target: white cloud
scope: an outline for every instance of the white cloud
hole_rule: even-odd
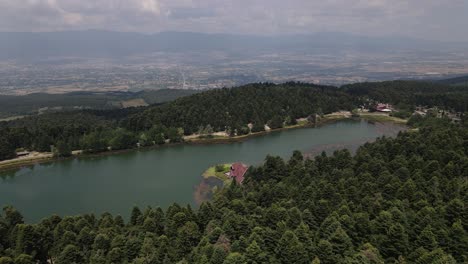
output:
[[[152,13],[156,15],[159,15],[160,13],[160,9],[159,2],[156,0],[139,0],[139,4],[142,10],[142,11]]]
[[[468,1],[463,0],[440,1],[436,0],[330,0],[209,0],[0,0],[0,31],[35,31],[85,29],[101,29],[152,32],[174,30],[186,31],[264,34],[297,33],[309,33],[319,31],[338,31],[368,35],[402,35],[426,38],[451,38],[455,40],[468,40],[467,34],[460,34],[468,24]]]

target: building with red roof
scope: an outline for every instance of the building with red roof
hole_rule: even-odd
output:
[[[234,178],[238,184],[242,184],[246,171],[247,173],[248,167],[248,166],[242,163],[238,162],[232,164],[229,172],[228,173],[228,177],[230,178]]]
[[[392,112],[392,109],[390,105],[389,104],[385,104],[379,103],[378,105],[377,103],[376,110],[379,112],[385,112],[387,113]]]

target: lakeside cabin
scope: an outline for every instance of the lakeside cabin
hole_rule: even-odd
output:
[[[389,104],[385,104],[379,103],[376,107],[376,111],[386,113],[390,113],[392,112],[392,108]]]
[[[226,173],[227,177],[231,179],[234,178],[238,184],[242,184],[245,174],[247,171],[249,167],[246,165],[242,163],[238,162],[234,163],[233,163],[230,168],[230,171]]]

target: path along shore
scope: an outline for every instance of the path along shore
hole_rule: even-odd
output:
[[[195,134],[184,136],[184,142],[181,144],[218,144],[236,142],[245,140],[251,137],[264,135],[270,132],[270,131],[264,131],[231,137],[224,131],[212,133],[211,137],[204,137],[198,134]],[[0,171],[10,170],[19,168],[26,166],[58,160],[60,158],[55,158],[51,152],[37,152],[33,151],[27,155],[7,160],[0,161]],[[298,124],[277,129],[271,131],[285,130],[306,127],[310,127],[316,125],[320,125],[345,119],[352,118],[351,112],[347,111],[340,111],[325,115],[315,124],[308,123],[307,118],[297,119]],[[387,114],[377,113],[360,113],[360,118],[372,121],[381,122],[392,122],[404,124],[407,120],[394,117]],[[83,151],[79,150],[72,151],[72,157],[87,155],[107,155],[134,150],[135,149],[130,149],[126,150],[102,152],[97,154],[83,154]],[[169,146],[182,143],[170,143],[166,145]],[[152,146],[144,148],[154,148],[158,146]]]

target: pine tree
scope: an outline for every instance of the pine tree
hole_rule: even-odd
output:
[[[30,225],[22,224],[20,224],[16,226],[18,230],[17,229],[16,250],[16,254],[18,255],[23,253],[31,255],[36,249],[36,237],[34,227]]]
[[[247,260],[247,263],[252,264],[268,263],[268,257],[266,253],[262,251],[262,250],[259,246],[255,240],[249,244],[249,245],[246,250],[245,256]]]
[[[68,143],[62,140],[62,141],[57,142],[57,143],[54,149],[54,153],[53,153],[55,157],[69,157],[72,155],[72,151]]]
[[[357,253],[351,257],[347,257],[345,261],[345,263],[356,264],[383,264],[385,263],[382,257],[379,252],[375,247],[368,243],[367,243],[363,245],[361,250]]]
[[[309,257],[309,258],[313,256],[313,253],[316,249],[313,242],[312,238],[313,236],[308,226],[302,222],[301,223],[298,227],[297,227],[295,231],[294,231],[299,240],[304,246],[306,252]]]
[[[288,230],[283,235],[279,241],[277,247],[275,251],[277,259],[282,263],[308,263],[307,253],[304,248],[304,247],[297,237],[293,232]]]
[[[283,126],[283,118],[281,116],[277,115],[276,115],[268,122],[268,126],[272,129],[282,128]]]
[[[157,223],[155,219],[153,217],[149,216],[145,218],[143,222],[142,229],[148,232],[155,232],[157,228]]]
[[[251,132],[253,133],[263,131],[265,130],[264,124],[265,124],[260,118],[258,114],[256,112],[254,116],[252,123],[253,121],[253,127],[252,125]]]
[[[11,206],[5,206],[3,209],[4,216],[3,217],[10,228],[13,228],[15,225],[24,223],[22,214],[21,213]]]
[[[93,251],[90,257],[90,264],[106,264],[107,261],[105,252],[102,250],[97,250]]]
[[[458,262],[462,262],[468,260],[468,234],[463,227],[461,219],[459,219],[452,225],[449,231],[449,235],[448,252],[454,256]]]
[[[317,220],[316,220],[314,216],[310,211],[309,209],[305,209],[302,213],[303,222],[311,229],[309,230],[317,230],[318,228]]]
[[[458,262],[450,255],[447,254],[440,248],[433,251],[427,253],[423,255],[418,259],[417,258],[416,264],[424,264],[428,263],[437,264],[455,264]]]
[[[107,262],[112,263],[124,263],[125,261],[125,255],[123,251],[120,247],[115,247],[111,249],[107,255]]]
[[[215,264],[216,263],[223,263],[226,257],[227,257],[227,253],[225,249],[219,246],[215,246],[212,254],[210,259],[211,263]]]
[[[468,209],[465,203],[463,203],[460,199],[456,198],[455,198],[448,203],[446,207],[446,218],[449,223],[454,223],[456,220],[461,219],[467,219],[468,217]]]
[[[338,259],[337,258],[333,253],[333,246],[329,241],[321,239],[318,243],[317,247],[317,251],[315,253],[316,255],[319,259],[321,263],[326,264],[331,264],[336,263]]]
[[[390,227],[386,237],[381,247],[382,253],[385,257],[390,257],[397,258],[402,255],[406,254],[409,245],[408,236],[404,228],[401,224],[394,224],[390,226]]]
[[[416,245],[420,247],[422,247],[430,251],[435,250],[438,245],[437,241],[436,240],[436,236],[434,235],[432,227],[429,225],[427,225],[418,236],[417,238]]]
[[[335,231],[328,239],[328,240],[332,245],[332,251],[335,256],[340,256],[341,259],[345,256],[350,254],[352,249],[352,244],[351,240],[345,231],[339,226]]]
[[[107,235],[103,234],[99,234],[95,237],[94,241],[93,246],[92,246],[94,250],[102,250],[106,254],[110,247],[110,240]]]
[[[2,137],[0,137],[0,161],[3,160],[14,158],[16,156],[15,149],[14,145],[6,138]]]
[[[139,256],[145,263],[153,263],[157,261],[156,247],[152,237],[149,237],[149,236],[144,238],[140,251]]]
[[[130,220],[130,224],[134,226],[139,225],[141,225],[143,223],[142,214],[140,210],[137,206],[134,206],[132,210]]]
[[[125,243],[125,251],[126,259],[130,260],[128,261],[132,260],[137,257],[141,248],[141,243],[138,238],[133,237],[131,237],[127,239]]]
[[[192,248],[196,246],[199,240],[200,236],[199,230],[197,224],[194,222],[187,222],[184,226],[179,229],[178,232],[176,242],[176,248],[178,256],[181,258],[187,255],[192,249]]]
[[[226,258],[223,263],[224,264],[242,264],[246,263],[246,258],[241,254],[236,252],[234,253],[230,253]]]
[[[57,259],[57,264],[79,264],[84,263],[83,258],[82,252],[80,252],[79,248],[73,245],[67,245],[60,254]]]

